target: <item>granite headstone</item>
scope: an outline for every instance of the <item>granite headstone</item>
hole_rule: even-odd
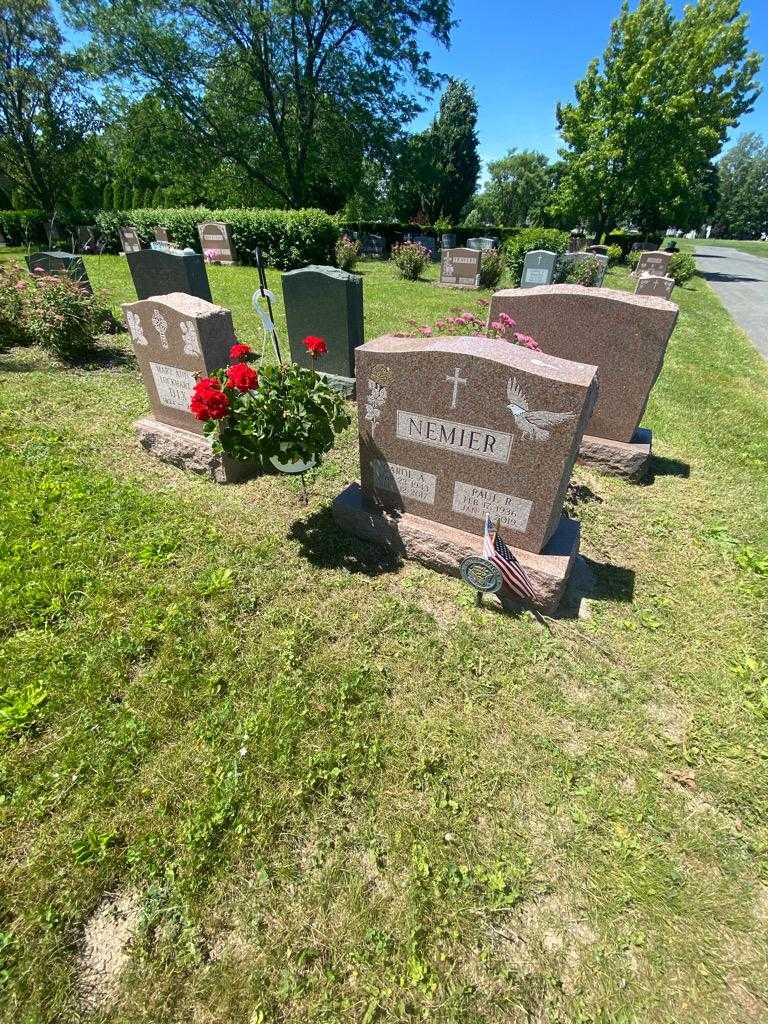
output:
[[[361,255],[368,257],[383,257],[385,253],[386,242],[383,236],[372,234],[368,234],[363,237],[361,245]]]
[[[490,250],[496,247],[498,241],[494,238],[479,237],[477,238],[471,238],[467,240],[467,247],[482,251]]]
[[[27,266],[31,273],[43,273],[47,275],[68,277],[78,285],[85,292],[92,293],[92,288],[89,281],[84,263],[80,256],[60,251],[30,253],[26,257]]]
[[[413,237],[412,241],[421,245],[429,251],[430,259],[434,261],[437,257],[437,245],[436,241],[433,237],[425,235],[417,235]]]
[[[363,281],[362,276],[331,267],[312,265],[282,274],[282,286],[291,356],[296,363],[306,367],[313,366],[312,360],[303,343],[308,335],[320,336],[325,339],[328,351],[316,367],[327,376],[330,383],[349,395],[354,391],[355,366],[355,350],[364,342],[363,311]]]
[[[635,276],[640,277],[644,274],[649,274],[662,277],[667,276],[672,255],[671,253],[660,251],[641,252],[638,264],[634,272]]]
[[[442,249],[441,260],[440,284],[446,286],[465,289],[478,289],[480,285],[480,278],[482,255],[481,251],[466,248]]]
[[[644,274],[638,280],[635,290],[635,294],[640,295],[653,295],[670,300],[675,284],[674,278],[648,274]]]
[[[526,253],[521,277],[521,287],[528,288],[543,285],[551,284],[554,279],[557,257],[556,253],[543,250],[534,250]]]
[[[145,299],[155,296],[181,292],[195,296],[211,303],[211,293],[204,260],[202,256],[191,251],[172,250],[156,250],[151,248],[127,253],[126,256],[138,298]]]
[[[233,238],[231,225],[221,222],[208,221],[197,225],[203,255],[213,261],[225,264],[232,264],[236,262],[236,250]]]
[[[122,247],[124,253],[139,252],[142,248],[140,239],[136,228],[132,226],[119,227],[119,234]]]
[[[165,228],[157,225],[153,230],[156,242],[171,244],[171,239],[168,230]]]

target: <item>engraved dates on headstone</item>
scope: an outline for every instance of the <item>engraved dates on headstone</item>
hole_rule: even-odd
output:
[[[213,370],[226,366],[234,332],[230,312],[201,299],[183,293],[174,293],[123,305],[125,319],[152,408],[155,420],[201,434],[204,425],[194,418],[188,408],[197,376],[209,376]]]
[[[505,539],[517,547],[540,552],[560,522],[563,499],[580,441],[597,394],[596,368],[542,355],[498,339],[449,337],[424,339],[383,337],[360,347],[356,358],[362,489],[367,501],[390,510],[401,510],[478,536],[483,534],[486,513],[502,524]]]

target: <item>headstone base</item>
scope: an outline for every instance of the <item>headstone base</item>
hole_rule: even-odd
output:
[[[617,476],[640,482],[647,475],[651,458],[652,434],[649,429],[638,427],[631,442],[623,442],[587,435],[583,436],[578,458],[578,462],[606,475]]]
[[[255,475],[258,471],[255,464],[240,462],[225,455],[215,455],[212,450],[212,443],[207,437],[160,422],[150,417],[144,417],[134,424],[141,446],[152,455],[162,461],[188,471],[209,477],[215,482],[223,484],[236,483]]]
[[[480,290],[480,284],[466,284],[442,282],[436,282],[438,287],[442,288],[458,290],[472,290],[476,291]]]
[[[433,570],[458,577],[461,563],[466,556],[482,554],[482,537],[422,518],[409,513],[394,513],[372,505],[365,500],[359,484],[353,482],[333,501],[332,512],[335,521],[342,529],[363,539],[372,541],[392,550],[401,557],[416,561]],[[542,612],[550,613],[556,610],[566,588],[579,549],[580,523],[563,516],[557,530],[541,554],[510,548],[529,574],[536,597],[535,607]],[[510,610],[520,608],[520,602],[504,597],[501,604]]]
[[[354,399],[356,394],[356,379],[330,373],[325,373],[319,371],[321,375],[332,388],[340,393],[347,398]]]

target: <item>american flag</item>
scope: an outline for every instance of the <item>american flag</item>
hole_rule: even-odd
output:
[[[498,568],[507,587],[513,594],[534,604],[536,598],[528,575],[520,562],[509,549],[492,523],[490,516],[486,514],[483,549],[483,557],[494,564]]]

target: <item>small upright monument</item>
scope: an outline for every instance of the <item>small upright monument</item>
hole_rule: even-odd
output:
[[[463,289],[477,290],[480,286],[480,280],[482,256],[482,251],[466,248],[442,249],[439,285]]]
[[[209,282],[203,257],[191,250],[161,249],[150,248],[127,253],[126,256],[138,298],[141,299],[178,292],[196,296],[208,302],[212,299]]]
[[[557,263],[557,257],[556,253],[544,250],[533,250],[526,253],[524,260],[520,287],[527,288],[550,284],[553,282]]]
[[[247,474],[248,467],[225,456],[213,456],[211,443],[203,434],[203,425],[190,412],[190,399],[197,379],[227,365],[234,334],[231,312],[199,298],[182,293],[173,293],[123,305],[122,309],[151,406],[151,415],[140,419],[135,425],[141,445],[159,459],[188,470],[206,475],[221,483],[236,481]]]
[[[208,221],[197,225],[203,255],[211,261],[226,264],[234,264],[236,260],[236,250],[233,238],[231,225],[221,222]]]
[[[119,228],[119,233],[123,254],[141,251],[142,247],[136,228],[132,226],[124,226]]]
[[[645,251],[641,253],[638,264],[632,276],[641,277],[645,274],[664,277],[668,274],[669,267],[673,254],[669,252],[659,251]]]
[[[93,292],[83,260],[81,256],[61,251],[53,251],[49,252],[35,252],[26,256],[27,267],[31,273],[43,273],[47,275],[58,277],[66,277],[76,283],[81,290],[90,294]]]
[[[597,368],[533,352],[501,340],[473,337],[401,338],[387,336],[365,344],[356,354],[361,483],[349,486],[334,502],[333,517],[346,530],[389,547],[432,568],[458,576],[463,559],[481,553],[486,519],[489,515],[529,576],[538,609],[552,611],[562,596],[579,544],[579,524],[562,516],[563,501],[581,438],[597,396]]]

